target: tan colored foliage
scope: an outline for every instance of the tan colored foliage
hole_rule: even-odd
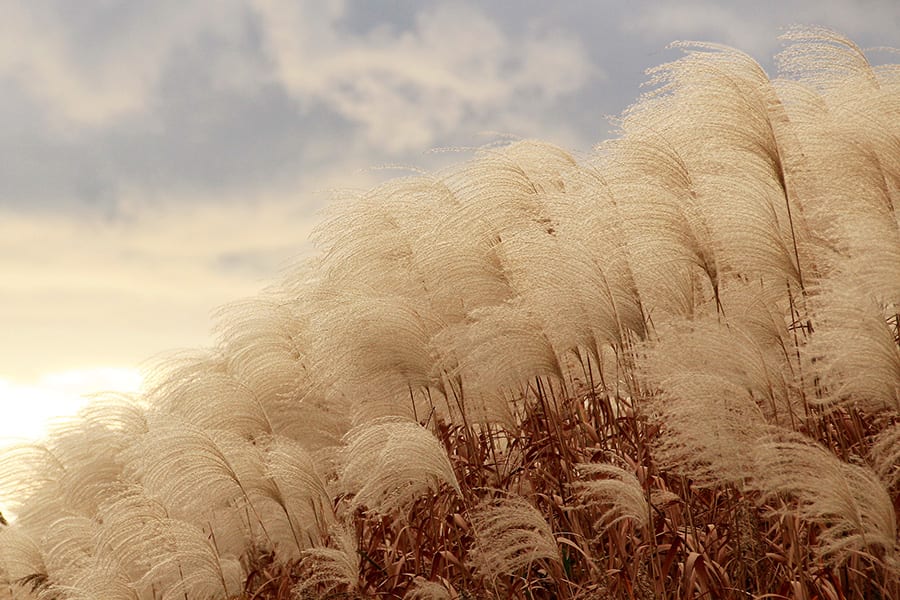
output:
[[[150,390],[140,398],[105,397],[38,443],[11,448],[0,459],[0,500],[16,517],[0,529],[0,584],[13,598],[443,598],[900,598],[900,471],[900,100],[898,66],[873,67],[851,41],[831,31],[792,29],[774,81],[746,54],[717,45],[684,43],[684,57],[649,72],[654,88],[621,116],[619,136],[583,158],[534,140],[483,149],[474,159],[447,172],[399,180],[338,200],[313,238],[320,252],[263,294],[221,310],[213,349],[176,357],[157,369]]]

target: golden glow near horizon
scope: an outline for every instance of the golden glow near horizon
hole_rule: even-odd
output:
[[[137,393],[141,389],[143,378],[137,369],[117,367],[96,367],[69,370],[45,374],[32,382],[19,382],[0,378],[0,404],[4,413],[0,419],[0,446],[41,439],[54,419],[75,415],[90,399],[91,395],[102,392],[114,392]]]
[[[0,448],[21,443],[35,442],[43,438],[54,421],[75,415],[79,410],[89,402],[92,395],[103,392],[139,393],[144,379],[137,369],[121,367],[95,367],[65,370],[46,374],[32,381],[20,382],[0,377]],[[15,519],[15,515],[0,504],[0,513],[10,522]]]

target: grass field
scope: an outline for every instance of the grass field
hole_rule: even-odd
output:
[[[41,443],[14,447],[0,459],[0,501],[17,515],[0,530],[0,580],[8,597],[58,599],[489,598],[790,598],[795,599],[900,598],[900,213],[900,66],[873,66],[852,42],[829,30],[790,30],[775,80],[741,51],[704,44],[684,45],[684,58],[651,71],[651,90],[620,117],[618,137],[582,157],[534,140],[484,148],[472,160],[444,172],[392,181],[372,190],[337,198],[313,238],[319,252],[258,296],[221,308],[213,346],[162,363],[143,396],[102,396]]]

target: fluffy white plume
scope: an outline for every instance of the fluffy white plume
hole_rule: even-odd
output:
[[[475,543],[472,552],[472,561],[477,570],[490,579],[516,574],[536,563],[546,562],[559,563],[561,559],[551,528],[541,513],[524,498],[506,497],[484,502],[472,511],[471,520],[475,533]]]
[[[385,418],[371,421],[356,427],[347,434],[344,463],[340,472],[341,489],[353,495],[353,504],[384,514],[400,514],[411,502],[425,494],[436,492],[442,483],[447,484],[461,496],[459,485],[445,450],[428,430],[415,422]]]

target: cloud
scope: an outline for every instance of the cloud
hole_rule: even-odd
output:
[[[203,53],[203,71],[196,74],[221,90],[252,94],[273,83],[284,86],[302,109],[317,104],[361,127],[370,144],[392,154],[433,146],[438,137],[463,129],[470,133],[482,127],[486,116],[499,113],[530,114],[537,123],[541,110],[600,74],[579,42],[561,32],[534,26],[510,36],[477,7],[448,3],[422,8],[414,16],[411,29],[401,30],[379,27],[357,34],[341,26],[350,11],[343,2],[308,0],[195,0],[191,2],[116,3],[91,2],[75,5],[59,0],[38,4],[17,0],[8,6],[0,23],[0,80],[12,81],[44,107],[57,130],[83,126],[101,127],[135,115],[152,114],[164,98],[163,79],[190,53],[216,39],[215,52]]]
[[[747,19],[732,6],[707,2],[688,2],[677,4],[664,4],[652,10],[645,10],[630,24],[633,29],[673,39],[682,39],[686,36],[700,38],[711,41],[720,41],[741,49],[746,52],[757,55],[767,50],[774,42],[777,32],[762,22]]]
[[[0,295],[3,299],[0,328],[4,333],[0,347],[0,377],[22,382],[46,372],[102,366],[131,367],[160,352],[176,348],[208,345],[211,310],[227,302],[258,293],[276,274],[309,249],[306,241],[315,219],[287,193],[269,193],[242,203],[184,202],[175,200],[163,203],[138,199],[127,217],[115,221],[0,211]]]
[[[635,14],[623,21],[623,29],[666,41],[690,39],[723,43],[738,48],[764,63],[768,63],[781,46],[778,37],[784,28],[794,25],[823,25],[849,36],[864,46],[869,44],[890,45],[900,43],[897,33],[900,29],[900,13],[894,0],[823,0],[816,2],[801,0],[773,0],[755,3],[725,3],[708,0],[682,2],[642,3]]]
[[[100,126],[128,115],[147,110],[160,76],[167,63],[180,49],[205,36],[217,36],[232,39],[240,38],[242,23],[241,5],[237,2],[165,2],[143,3],[91,2],[73,4],[60,0],[38,3],[14,0],[4,4],[4,17],[0,24],[0,75],[15,81],[46,107],[61,129],[74,125]]]
[[[302,172],[307,180],[317,178],[322,169],[352,169],[386,163],[404,163],[432,169],[441,162],[421,154],[435,147],[476,145],[490,140],[478,135],[485,130],[548,139],[567,146],[587,148],[596,135],[564,118],[574,95],[602,76],[576,35],[535,15],[504,31],[501,17],[464,4],[422,4],[400,16],[386,16],[366,4],[305,1],[202,0],[126,3],[91,0],[76,5],[64,0],[12,1],[0,22],[0,151],[7,157],[0,165],[0,203],[35,209],[116,213],[122,194],[133,188],[183,197],[215,198],[214,190],[233,197]]]
[[[369,143],[391,154],[433,146],[438,138],[463,129],[473,134],[487,122],[486,116],[505,111],[511,121],[530,111],[537,119],[540,107],[547,107],[560,97],[574,92],[601,73],[590,61],[582,45],[561,33],[533,27],[514,38],[505,33],[483,13],[472,6],[443,4],[419,11],[410,30],[398,31],[379,28],[364,34],[351,34],[337,27],[345,7],[340,3],[300,3],[283,0],[258,0],[255,4],[259,11],[267,49],[277,69],[279,80],[301,105],[322,104],[362,127]]]

